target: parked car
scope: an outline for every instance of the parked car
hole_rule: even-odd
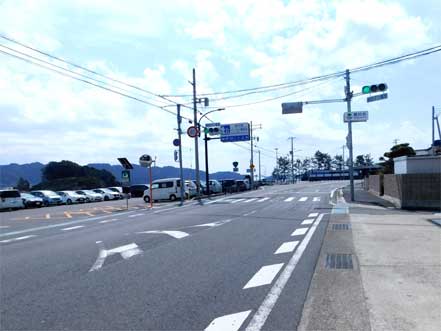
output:
[[[153,200],[169,200],[174,201],[181,197],[181,192],[180,188],[181,182],[179,178],[169,178],[165,179],[156,180],[152,182],[152,196]],[[150,202],[151,197],[150,196],[150,190],[146,190],[144,193],[143,198],[146,203]],[[184,194],[188,197],[188,190]]]
[[[30,193],[35,196],[39,197],[43,199],[43,204],[46,206],[55,205],[59,205],[63,204],[63,202],[61,196],[60,196],[54,192],[49,190],[40,190],[36,191],[31,191]]]
[[[123,192],[122,187],[109,187],[106,189],[108,189],[116,193],[118,193],[119,197],[119,199],[123,199],[124,197],[124,196]]]
[[[185,180],[185,186],[187,193],[188,191],[187,198],[191,198],[196,196],[197,194],[197,187],[195,183],[191,180]]]
[[[237,192],[237,190],[236,181],[232,179],[223,179],[225,180],[221,180],[222,187],[222,191],[225,193],[228,193]]]
[[[29,193],[23,193],[24,192],[20,193],[20,195],[21,197],[25,208],[38,207],[43,207],[44,205],[43,199],[35,196]]]
[[[121,199],[120,198],[120,193],[115,192],[106,188],[101,188],[97,189],[94,189],[93,192],[102,194],[103,196],[104,201],[115,200]]]
[[[149,186],[145,184],[136,184],[130,186],[130,191],[131,197],[135,198],[136,197],[143,197],[144,193],[144,191],[149,189]]]
[[[104,200],[103,195],[99,193],[97,193],[91,190],[79,190],[75,193],[85,196],[85,202],[99,202]]]
[[[86,198],[84,195],[76,193],[77,192],[71,191],[58,191],[57,194],[60,195],[64,204],[68,204],[69,205],[75,203],[82,203],[86,202]]]
[[[236,182],[236,187],[238,192],[246,191],[248,188],[248,186],[245,180],[238,180],[234,181]]]
[[[211,193],[221,193],[222,191],[222,186],[220,182],[216,180],[209,180],[209,188]]]
[[[207,194],[207,189],[205,181],[200,181],[200,190],[201,194]],[[197,186],[196,186],[197,181],[196,180],[192,180],[192,181],[194,184],[196,188],[197,191]]]
[[[24,208],[24,204],[19,191],[14,189],[6,189],[4,190],[0,190],[0,210],[5,209],[19,209]]]

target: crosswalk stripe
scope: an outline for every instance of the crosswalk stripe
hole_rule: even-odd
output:
[[[251,202],[255,200],[256,200],[256,198],[252,198],[250,199],[249,199],[243,202],[247,203],[250,202]]]
[[[234,203],[232,204],[240,202],[246,199],[235,199],[237,200],[232,200],[231,203]]]
[[[291,235],[291,236],[304,235],[308,230],[308,228],[298,228],[300,229],[296,229]]]
[[[286,202],[290,202],[294,200],[294,197],[290,197],[284,200]]]
[[[301,202],[307,201],[308,197],[302,197],[298,200]]]
[[[320,197],[314,197],[313,200],[315,202],[320,201]]]
[[[257,201],[258,202],[263,202],[270,199],[269,197],[264,197],[266,198],[263,198]]]

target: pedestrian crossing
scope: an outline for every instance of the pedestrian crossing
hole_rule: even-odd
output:
[[[294,202],[306,202],[310,201],[315,202],[320,202],[322,197],[294,197],[265,197],[236,198],[233,197],[223,198],[206,202],[205,204],[225,204],[256,203],[269,202],[282,201],[287,203]]]

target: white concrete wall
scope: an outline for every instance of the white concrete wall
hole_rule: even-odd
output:
[[[415,156],[411,157],[405,156],[399,157],[394,159],[394,174],[407,174],[430,173],[441,173],[441,155],[436,156]]]

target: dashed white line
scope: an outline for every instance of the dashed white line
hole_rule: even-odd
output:
[[[240,202],[246,199],[237,199],[230,202],[232,203],[232,204]]]
[[[298,245],[299,241],[289,241],[291,242],[286,242],[281,245],[275,252],[274,254],[281,254],[286,253],[293,252],[297,245]]]
[[[243,202],[246,203],[251,202],[256,200],[258,198],[253,198],[249,199]]]
[[[84,225],[81,225],[77,226],[71,227],[60,229],[63,231],[69,231],[82,228],[84,227]]]
[[[220,221],[209,223],[201,224],[190,226],[193,227],[215,227],[220,226],[227,223],[231,221],[231,219],[229,219],[227,220]]]
[[[204,331],[237,331],[241,326],[251,312],[251,310],[247,310],[249,311],[245,311],[219,317],[213,320],[209,325]]]
[[[0,229],[7,228],[9,228],[9,226],[0,226]]]
[[[243,214],[243,216],[248,216],[253,214],[257,212],[255,209],[254,211],[253,211]]]
[[[290,202],[294,200],[294,197],[290,197],[284,200],[286,202]]]
[[[278,263],[280,264],[276,264],[264,266],[251,278],[243,288],[244,289],[261,286],[271,284],[273,280],[281,269],[283,267],[284,263]]]
[[[27,235],[29,236],[25,236],[14,238],[8,239],[0,241],[0,243],[7,243],[17,241],[28,239],[34,237],[36,237],[36,235]]]
[[[318,215],[318,213],[311,213],[307,216],[310,217],[317,217]]]
[[[145,214],[132,214],[134,215],[130,215],[127,217],[132,218],[142,216]]]
[[[302,197],[298,200],[301,202],[307,201],[308,197]]]
[[[313,223],[314,221],[314,219],[306,219],[300,224],[303,225],[309,225]]]
[[[290,260],[269,292],[248,325],[245,331],[257,331],[261,330],[282,292],[293,272],[307,246],[320,222],[323,216],[321,213],[316,222],[312,225],[311,229],[300,244],[298,248],[294,253]]]
[[[164,231],[155,230],[151,231],[147,231],[139,232],[136,233],[143,234],[164,234],[168,235],[177,239],[180,239],[189,236],[189,234],[185,232],[181,231]]]
[[[314,197],[313,200],[313,202],[319,202],[320,201],[320,197]]]
[[[116,219],[111,219],[107,220],[99,221],[99,223],[103,224],[116,221],[120,220],[118,219],[114,218]]]
[[[265,197],[261,199],[256,202],[263,202],[270,199],[269,197]]]
[[[300,229],[296,229],[291,235],[292,236],[304,235],[308,230],[308,228],[298,228]]]

